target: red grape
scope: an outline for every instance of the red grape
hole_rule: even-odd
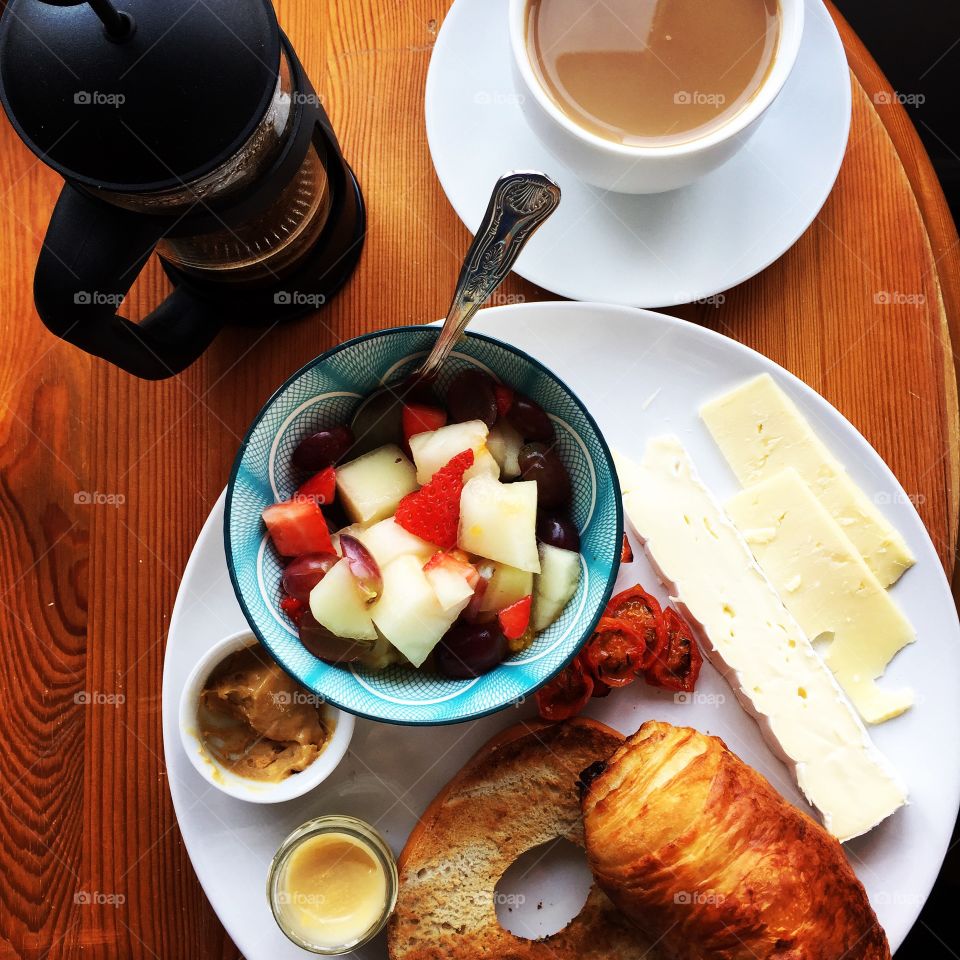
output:
[[[353,536],[344,534],[340,536],[340,548],[353,576],[365,597],[368,604],[374,603],[381,595],[383,588],[383,581],[381,571],[377,562],[363,544]]]
[[[282,578],[283,589],[288,596],[304,601],[309,600],[309,595],[312,590],[340,558],[333,554],[308,554],[296,558],[285,567]]]

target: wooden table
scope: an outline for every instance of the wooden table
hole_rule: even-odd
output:
[[[182,570],[203,521],[219,494],[244,429],[274,386],[323,348],[374,327],[433,319],[442,313],[469,237],[447,203],[432,170],[424,135],[422,98],[431,47],[450,0],[278,0],[279,17],[326,103],[364,188],[369,208],[369,235],[361,266],[346,290],[318,317],[276,331],[229,330],[194,368],[167,383],[142,383],[51,338],[34,315],[31,274],[60,181],[23,147],[5,122],[0,125],[0,588],[0,855],[0,958],[232,958],[238,956],[203,897],[185,854],[168,796],[161,745],[160,683],[168,619]],[[748,343],[803,378],[848,416],[877,448],[915,500],[948,572],[954,569],[960,480],[957,392],[951,338],[960,323],[957,236],[930,164],[908,120],[872,60],[847,26],[839,23],[853,71],[854,121],[848,154],[833,195],[802,241],[764,274],[730,292],[722,307],[690,306],[676,312]],[[129,315],[142,317],[166,285],[154,263],[131,293]],[[512,277],[508,291],[535,300],[549,295]],[[82,492],[108,494],[113,504],[84,504]]]

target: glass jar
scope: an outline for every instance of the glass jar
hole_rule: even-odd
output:
[[[291,941],[305,950],[322,955],[340,955],[357,949],[367,943],[381,931],[395,908],[398,889],[398,875],[395,857],[383,837],[369,824],[348,816],[326,816],[309,821],[296,829],[282,843],[271,864],[267,880],[267,897],[277,925]]]

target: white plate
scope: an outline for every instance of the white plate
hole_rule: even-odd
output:
[[[960,795],[960,757],[942,746],[960,740],[960,627],[942,566],[916,511],[891,472],[853,426],[816,393],[766,358],[712,331],[659,314],[622,307],[571,303],[543,303],[486,310],[474,322],[475,329],[510,341],[538,358],[570,383],[595,416],[609,441],[629,455],[641,456],[647,438],[666,432],[678,433],[714,493],[725,498],[737,485],[696,413],[701,402],[765,370],[794,398],[821,436],[904,535],[919,561],[892,590],[918,631],[918,642],[900,653],[889,670],[887,683],[913,685],[918,703],[908,713],[873,730],[875,742],[899,769],[911,792],[911,804],[865,837],[845,846],[895,949],[915,920],[936,878],[956,817]],[[202,884],[225,927],[248,960],[303,957],[276,929],[266,904],[264,886],[268,863],[286,833],[305,819],[326,812],[348,812],[376,823],[397,852],[434,794],[492,733],[534,712],[532,703],[463,726],[417,729],[358,720],[350,752],[338,770],[316,792],[296,801],[265,808],[226,797],[205,782],[184,755],[176,725],[179,691],[198,657],[219,638],[245,626],[227,574],[223,549],[221,500],[207,521],[186,570],[171,621],[163,683],[164,740],[170,786],[183,837]],[[787,772],[766,747],[754,722],[743,712],[722,680],[707,664],[693,702],[682,704],[640,682],[591,705],[590,713],[628,733],[651,717],[689,725],[720,736],[792,801],[804,806]],[[657,584],[640,551],[621,574],[620,586]],[[565,899],[562,888],[537,891],[547,905]],[[382,940],[369,948],[369,956],[385,956]]]
[[[608,193],[582,183],[541,145],[523,116],[512,76],[506,0],[457,0],[447,15],[435,45],[426,85],[426,126],[432,158],[443,189],[459,217],[473,233],[480,224],[494,180],[511,169],[540,169],[558,181],[564,195],[559,209],[530,242],[516,269],[522,277],[552,292],[573,299],[656,307],[700,300],[730,288],[759,273],[793,245],[819,213],[835,181],[846,148],[851,112],[850,75],[839,35],[821,0],[807,0],[805,33],[794,71],[754,137],[728,164],[689,187],[662,195],[636,196]]]

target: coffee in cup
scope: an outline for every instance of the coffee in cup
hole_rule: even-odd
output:
[[[592,5],[580,0],[528,0],[527,51],[537,77],[558,108],[577,125],[598,136],[621,144],[649,146],[685,142],[712,132],[737,115],[758,92],[770,72],[780,35],[779,0],[606,0]]]
[[[519,104],[535,134],[559,162],[554,173],[562,178],[564,168],[586,183],[621,193],[659,193],[689,184],[727,162],[747,141],[781,91],[796,61],[803,33],[805,0],[509,0],[509,29]]]

